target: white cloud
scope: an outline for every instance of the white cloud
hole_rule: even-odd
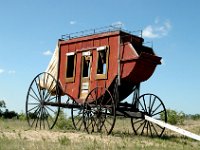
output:
[[[7,74],[15,74],[17,72],[14,70],[5,71],[4,69],[0,69],[0,74],[6,73]]]
[[[4,69],[0,69],[0,74],[4,73]]]
[[[112,26],[116,26],[114,27],[120,28],[124,27],[124,23],[120,21],[118,21],[113,23],[112,22]]]
[[[155,29],[150,25],[148,26],[143,30],[142,35],[144,37],[151,38],[155,38],[159,36],[155,31]]]
[[[143,32],[142,36],[143,34],[143,37],[152,38],[160,38],[167,35],[171,28],[171,24],[169,20],[167,20],[160,25],[160,22],[158,18],[156,18],[155,23],[154,21],[155,25],[148,25],[148,26],[144,28]]]
[[[158,17],[156,17],[156,19],[154,21],[155,24],[158,24],[160,22],[160,18]]]
[[[9,69],[8,74],[15,74],[17,72],[14,70],[10,70]]]
[[[53,54],[50,50],[46,50],[48,51],[43,52],[43,55],[48,56],[52,55]]]
[[[69,22],[71,26],[72,25],[77,24],[75,23],[77,22],[73,20]]]

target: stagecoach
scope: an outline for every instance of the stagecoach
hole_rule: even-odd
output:
[[[107,134],[111,133],[114,127],[117,116],[130,118],[134,133],[154,136],[161,136],[165,128],[151,122],[145,120],[145,115],[156,119],[161,119],[167,122],[167,116],[165,106],[158,96],[149,93],[140,95],[140,84],[151,77],[157,65],[161,65],[161,57],[157,56],[152,48],[144,45],[144,40],[141,35],[137,35],[133,32],[129,32],[114,26],[90,30],[64,35],[59,39],[51,60],[45,72],[38,74],[31,83],[27,93],[26,102],[26,113],[28,124],[32,127],[41,129],[46,128],[52,129],[56,123],[61,108],[63,108],[71,110],[71,117],[75,129],[87,131],[88,133],[97,132],[102,132]],[[132,98],[126,101],[126,98],[132,94]]]

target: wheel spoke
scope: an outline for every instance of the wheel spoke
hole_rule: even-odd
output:
[[[91,124],[93,128],[92,122],[93,121],[88,119],[87,131],[89,127]],[[90,120],[90,124],[89,122]]]
[[[79,109],[77,108],[72,108],[71,111],[71,115],[73,124],[75,129],[77,130],[81,130],[83,126],[83,111],[81,107]],[[75,105],[79,105],[75,102],[77,101],[71,100],[74,102],[71,102]],[[68,97],[68,101],[70,101],[70,97]]]
[[[93,126],[94,124],[93,128],[95,129],[95,127],[98,127],[97,121],[97,117],[95,120],[95,117],[90,118],[92,119],[94,123]]]
[[[28,112],[29,112],[38,107],[39,108],[38,104],[37,106],[34,107],[27,111]]]
[[[149,113],[151,114],[152,109],[154,105],[156,98],[157,97],[154,97],[153,102],[150,108],[150,112]]]
[[[145,100],[143,96],[143,100],[145,112],[148,112],[146,106]]]
[[[152,122],[151,124],[157,136],[159,136],[159,135],[154,125],[153,124]]]
[[[112,126],[112,123],[107,120],[109,119],[105,119],[105,123],[106,122]]]
[[[39,105],[41,103],[27,103],[30,105]]]
[[[47,108],[54,113],[56,113],[56,111],[55,111],[49,107],[47,105],[46,108]]]
[[[35,80],[35,83],[41,100],[42,99],[42,96],[41,96],[41,90],[39,86],[40,86],[40,77],[38,76],[38,84],[37,81]],[[38,85],[39,84],[39,85]]]
[[[52,101],[54,99],[58,97],[56,96],[54,96],[50,98],[46,101],[48,102]]]
[[[148,122],[146,120],[144,121],[145,123],[142,130],[141,135],[143,135],[145,126],[146,126],[146,122]]]
[[[46,89],[42,90],[44,91],[44,96],[43,97],[44,101],[45,101],[49,94],[48,90]]]
[[[155,116],[164,112],[165,112],[165,110],[161,110],[163,111],[160,111],[156,113],[151,115],[151,116]]]
[[[112,98],[110,98],[106,103],[104,106],[106,106],[111,100],[112,102]]]
[[[37,98],[36,99],[33,95],[32,97],[32,93],[31,95],[29,91],[29,94],[30,96],[39,102],[40,102],[40,99],[31,86],[30,90],[31,89]]]
[[[77,127],[80,122],[81,120],[82,122],[82,118],[79,118],[75,125],[76,125]]]
[[[157,126],[161,129],[163,130],[165,128],[160,126],[161,125],[155,124]]]
[[[43,112],[43,118],[42,116],[43,125],[43,129],[45,129],[45,120],[46,114],[44,110],[44,108],[42,108]]]
[[[93,121],[92,117],[89,118],[88,116],[88,124],[87,128],[91,127],[90,126],[91,124],[93,128]],[[90,123],[89,124],[89,122],[90,122]]]
[[[83,121],[81,121],[80,126],[79,124],[78,130],[80,130],[83,124]],[[78,126],[78,125],[77,124],[77,126]]]
[[[45,89],[42,89],[41,92],[42,96],[41,96],[44,101]]]
[[[144,122],[140,124],[140,126],[135,130],[138,131],[139,130],[141,126],[145,123],[145,120],[142,121]]]
[[[47,92],[44,98],[44,100],[47,100],[51,97],[51,93],[49,92]]]
[[[70,99],[68,96],[66,103],[69,103]]]
[[[140,101],[139,100],[139,105],[140,105],[143,111],[145,111],[145,110]]]
[[[49,114],[50,113],[46,112],[48,111],[44,108],[44,111],[47,113],[48,113],[48,114],[45,115],[47,115],[47,116],[45,120],[46,120],[49,130],[51,128],[48,120]]]
[[[40,108],[37,115],[37,119],[35,129],[37,128],[38,121],[40,117],[41,109],[42,108]],[[39,113],[39,117],[38,115]]]
[[[44,108],[46,112],[47,112],[50,117],[50,118],[52,121],[53,122],[55,121],[53,119],[47,110],[48,109]]]
[[[151,114],[153,115],[156,111],[162,104],[160,103],[152,112]]]
[[[40,121],[40,128],[41,130],[42,119],[43,113],[43,109],[41,108]]]
[[[148,122],[149,127],[151,135],[152,137],[153,135],[151,128],[150,123],[151,122]]]
[[[106,127],[104,122],[103,125],[107,133],[109,133],[108,129]]]
[[[151,112],[151,99],[152,95],[150,95],[149,104],[149,109],[148,113],[150,114]]]
[[[36,115],[34,115],[34,119],[31,125],[30,125],[32,127],[35,121],[37,118],[40,109],[40,107],[39,107],[35,110],[33,114],[35,114],[36,113]],[[36,116],[36,118],[35,117]],[[37,112],[37,113],[36,112]],[[30,119],[31,119],[31,118]]]
[[[135,122],[132,123],[136,124],[140,122],[145,120],[140,119],[142,120],[139,120]]]

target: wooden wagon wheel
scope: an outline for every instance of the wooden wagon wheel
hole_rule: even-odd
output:
[[[143,114],[153,118],[156,119],[160,120],[162,118],[163,121],[167,122],[167,113],[164,105],[160,98],[153,94],[143,94],[145,95],[141,95],[137,100],[138,106],[138,110],[143,113]],[[148,121],[143,118],[131,118],[131,121],[133,129],[135,133],[135,134],[144,135],[157,136],[161,137],[163,133],[165,129],[165,128],[153,123]]]
[[[78,130],[84,130],[85,128],[84,129],[83,116],[83,106],[78,104],[76,101],[73,101],[73,105],[75,106],[77,105],[80,107],[72,107],[71,112],[72,122],[74,126],[75,129]]]
[[[109,134],[111,133],[115,124],[116,116],[116,108],[115,103],[111,94],[106,88],[102,87],[95,87],[87,96],[84,104],[83,115],[83,119],[85,128],[88,133],[96,132],[100,132],[104,133]]]
[[[50,105],[50,103],[52,104],[54,103],[59,104],[60,102],[60,98],[58,82],[57,81],[51,74],[45,72],[39,74],[35,77],[31,83],[27,93],[26,102],[26,116],[28,123],[30,127],[35,127],[35,129],[39,128],[40,129],[46,129],[44,128],[52,129],[54,126],[57,120],[59,114],[60,108],[57,104],[57,106]]]

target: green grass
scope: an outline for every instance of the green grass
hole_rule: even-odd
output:
[[[131,149],[138,150],[142,149],[149,150],[181,150],[186,149],[200,150],[200,142],[187,138],[168,130],[167,129],[162,138],[154,138],[142,136],[138,136],[134,135],[131,126],[130,119],[118,119],[115,127],[112,133],[112,135],[108,136],[101,134],[97,134],[97,133],[90,135],[84,132],[79,132],[72,130],[64,130],[54,129],[49,131],[45,130],[40,131],[40,130],[35,131],[34,129],[30,129],[25,121],[13,120],[0,120],[0,150],[35,150],[58,150],[56,149],[62,150],[66,149],[79,150],[92,150],[97,149],[104,150],[114,150],[118,149],[120,150]],[[186,120],[183,125],[179,126],[197,134],[200,134],[200,120],[192,121],[194,120]]]

